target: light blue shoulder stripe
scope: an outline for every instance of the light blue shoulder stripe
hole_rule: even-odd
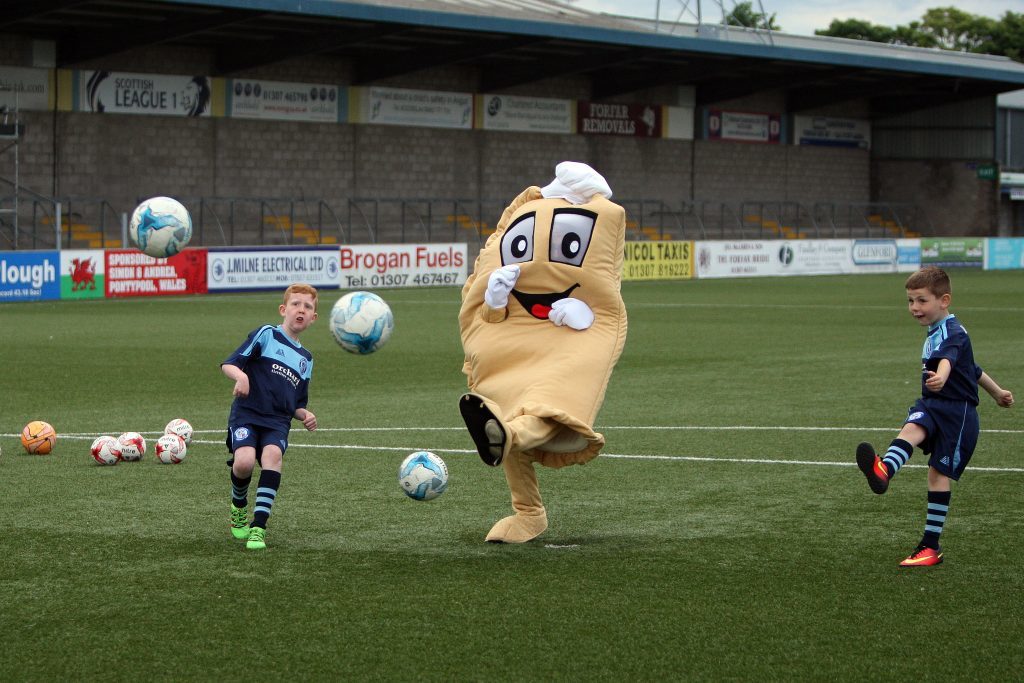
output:
[[[245,357],[251,357],[254,347],[259,346],[265,350],[267,346],[265,337],[269,336],[270,340],[273,340],[273,334],[272,334],[274,327],[270,325],[264,325],[259,330],[250,343],[240,354]]]
[[[282,332],[281,336],[288,340],[284,343],[278,340],[278,336],[271,334],[269,339],[263,347],[263,356],[287,366],[299,375],[301,379],[306,380],[311,377],[312,369],[312,361],[300,353],[301,345],[297,346]]]

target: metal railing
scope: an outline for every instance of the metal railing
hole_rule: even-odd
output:
[[[177,197],[193,212],[193,246],[389,243],[448,241],[481,245],[491,235],[508,199],[349,198],[331,201],[323,198],[287,197],[198,197]],[[700,240],[900,237],[935,234],[926,213],[919,205],[903,203],[818,202],[810,205],[791,201],[736,201],[627,199],[618,201],[627,211],[627,240]],[[0,249],[97,248],[124,245],[122,221],[135,207],[118,207],[105,198],[79,197],[50,198],[20,187],[20,229],[0,217]],[[13,191],[13,183],[0,177],[0,189]]]

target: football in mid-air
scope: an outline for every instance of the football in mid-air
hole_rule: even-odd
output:
[[[363,291],[355,291],[344,295],[333,306],[330,317],[330,328],[335,340],[344,350],[356,354],[369,354],[381,348],[391,336],[394,326],[393,314],[387,303],[378,295]]]
[[[95,439],[91,446],[91,455],[98,464],[103,465],[115,465],[121,461],[121,451],[117,440],[113,436],[103,435]]]
[[[48,423],[44,421],[32,421],[23,428],[21,435],[21,442],[26,451],[31,454],[38,454],[43,455],[51,452],[55,444],[57,436],[53,427]]]
[[[167,258],[180,252],[189,243],[193,232],[191,216],[186,208],[177,200],[167,197],[154,197],[144,201],[136,207],[131,217],[129,231],[132,242],[143,252],[155,258]]]
[[[177,464],[182,462],[186,458],[187,449],[185,441],[179,436],[175,434],[164,434],[156,441],[155,452],[157,460],[164,464]]]
[[[186,445],[191,443],[193,432],[193,427],[186,419],[178,418],[170,421],[165,428],[165,434],[174,434],[180,437],[184,441]]]
[[[121,459],[127,462],[133,462],[141,460],[146,451],[146,441],[138,432],[125,432],[120,435],[117,440],[121,453]]]
[[[446,490],[448,482],[448,468],[444,461],[436,455],[428,451],[418,451],[411,454],[404,459],[399,468],[399,482],[402,489],[407,496],[416,500],[425,501],[434,499],[441,495]]]

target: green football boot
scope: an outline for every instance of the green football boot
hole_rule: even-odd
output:
[[[240,540],[244,540],[249,538],[250,532],[248,524],[248,514],[247,507],[238,508],[231,504],[231,520],[230,527],[233,537]]]
[[[266,536],[266,529],[259,527],[250,527],[249,536],[245,547],[250,550],[260,550],[266,548],[265,538]]]

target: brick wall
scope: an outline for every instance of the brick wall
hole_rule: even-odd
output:
[[[871,165],[872,195],[880,202],[904,202],[909,197],[924,210],[930,223],[927,234],[955,236],[983,236],[996,234],[998,222],[998,188],[994,181],[977,178],[975,164],[958,161],[874,160]]]

